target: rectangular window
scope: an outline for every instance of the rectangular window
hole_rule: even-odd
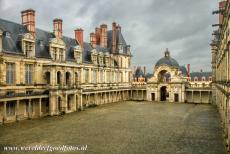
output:
[[[32,84],[33,72],[33,65],[31,64],[26,64],[25,67],[25,83],[28,84]]]
[[[59,58],[59,59],[61,62],[64,61],[63,50],[64,49],[60,49]]]
[[[100,71],[100,82],[103,83],[103,71]]]
[[[98,71],[94,70],[92,72],[92,83],[97,83],[97,72]]]
[[[85,83],[88,83],[89,81],[89,70],[87,69],[85,69]]]
[[[53,48],[53,58],[56,62],[57,58],[57,49],[55,48]]]
[[[15,64],[13,63],[7,63],[6,66],[6,83],[9,84],[14,84],[15,76]]]
[[[15,103],[13,102],[7,102],[6,106],[6,110],[7,116],[11,116],[15,115]]]
[[[25,51],[26,57],[32,57],[32,51],[33,45],[32,47],[32,42],[25,42]]]

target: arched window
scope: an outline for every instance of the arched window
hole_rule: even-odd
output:
[[[50,85],[50,72],[45,72],[45,79],[48,85],[49,83]]]
[[[57,73],[57,84],[61,84],[61,72],[59,70]]]
[[[70,85],[71,83],[71,76],[70,72],[66,72],[66,85]]]
[[[61,109],[61,97],[59,95],[58,100],[57,104],[58,102],[57,107],[57,108],[60,113]]]

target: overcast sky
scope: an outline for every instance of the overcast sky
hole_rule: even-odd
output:
[[[36,10],[36,27],[46,30],[52,31],[52,20],[55,18],[63,18],[63,33],[67,36],[74,37],[74,29],[80,27],[84,29],[84,37],[85,41],[89,41],[89,33],[94,31],[96,26],[98,26],[103,23],[107,24],[109,29],[111,29],[111,23],[114,21],[121,25],[123,34],[127,43],[131,45],[134,65],[147,66],[148,71],[151,73],[155,64],[164,54],[165,49],[168,47],[172,57],[176,59],[181,66],[190,63],[192,71],[198,71],[202,69],[205,71],[211,71],[211,55],[210,48],[211,34],[214,29],[210,26],[217,22],[217,16],[212,16],[212,11],[217,9],[218,5],[216,0],[61,0],[0,0],[0,18],[6,19],[20,23],[21,21],[20,12],[25,9],[30,8]]]

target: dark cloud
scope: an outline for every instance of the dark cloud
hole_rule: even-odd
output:
[[[126,1],[122,0],[99,0],[95,1],[89,0],[69,0],[63,1],[55,0],[51,1],[45,0],[36,0],[32,1],[26,0],[15,1],[9,0],[0,0],[0,17],[13,21],[20,22],[20,11],[27,8],[32,8],[36,10],[37,27],[52,31],[52,20],[55,18],[62,18],[64,22],[64,34],[73,37],[73,30],[78,27],[84,28],[85,39],[88,41],[90,32],[94,31],[95,27],[103,23],[108,24],[109,28],[111,28],[111,24],[114,20],[121,25],[123,34],[125,37],[127,42],[131,45],[133,52],[133,61],[134,65],[138,65],[147,66],[148,71],[152,71],[153,67],[157,60],[163,56],[165,48],[169,48],[173,57],[182,65],[189,63],[191,64],[192,70],[197,71],[201,69],[206,70],[211,70],[211,57],[209,44],[211,40],[212,29],[211,24],[217,22],[216,17],[211,15],[212,11],[217,8],[218,2],[207,0],[141,0]]]

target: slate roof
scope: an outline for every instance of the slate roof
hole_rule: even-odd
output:
[[[28,31],[26,27],[21,24],[16,23],[2,19],[0,19],[0,29],[3,30],[3,48],[4,52],[15,54],[23,54],[22,49],[21,51],[20,41],[23,34],[28,33]],[[35,56],[38,58],[45,58],[50,59],[51,57],[49,53],[49,43],[50,39],[55,38],[53,32],[42,30],[38,28],[36,28]],[[74,38],[66,37],[68,36],[63,36],[62,40],[65,42],[66,46],[66,60],[69,61],[73,61],[74,59],[74,55],[73,51],[75,46],[79,45],[79,44]],[[91,63],[91,50],[93,49],[90,43],[84,42],[83,62],[86,63]],[[96,51],[106,53],[106,52],[111,53],[112,45],[112,30],[107,31],[108,37],[108,48],[102,48],[101,46],[97,45],[96,47]],[[121,45],[123,46],[124,50],[122,54],[127,54],[127,45],[125,41],[121,32],[117,30],[117,42]]]
[[[157,62],[155,66],[156,67],[163,65],[166,65],[175,67],[179,67],[179,66],[178,62],[174,59],[170,57],[164,57],[159,60]]]
[[[137,68],[134,73],[134,77],[138,78],[141,77],[145,77],[145,76],[141,68],[142,67],[137,67]]]
[[[190,74],[191,80],[194,80],[195,77],[198,77],[198,81],[201,81],[203,76],[204,78],[205,76],[206,80],[209,80],[209,77],[212,77],[212,72],[193,72],[191,73]]]
[[[187,76],[188,73],[186,67],[184,66],[180,66],[180,70],[182,74]]]

